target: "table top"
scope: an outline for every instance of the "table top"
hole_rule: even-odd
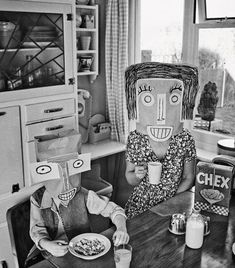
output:
[[[201,268],[226,268],[235,267],[235,261],[233,258],[231,247],[233,242],[235,242],[235,197],[232,198],[230,204],[231,204],[229,217],[221,216],[215,214],[203,212],[204,215],[209,215],[211,219],[210,228],[210,234],[204,238],[204,242],[201,249],[190,249],[185,244],[185,235],[174,235],[168,231],[170,216],[174,213],[190,212],[193,205],[194,192],[189,191],[182,193],[128,221],[127,222],[128,233],[130,234],[130,243],[133,248],[133,254],[131,263],[131,267],[137,268],[160,267],[178,268],[183,267],[192,268],[196,267]],[[97,268],[106,267],[110,268],[115,267],[113,255],[113,247],[107,254],[97,259],[90,261],[81,260],[69,253],[62,257],[58,258],[54,257],[53,262],[56,267],[64,268],[67,267],[73,268],[77,267],[90,268],[94,267]],[[101,234],[111,239],[114,229],[112,227]]]

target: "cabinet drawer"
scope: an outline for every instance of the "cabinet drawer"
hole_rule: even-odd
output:
[[[26,125],[27,140],[28,142],[34,140],[35,135],[36,136],[52,134],[56,134],[64,130],[71,129],[77,129],[78,128],[76,124],[76,117],[74,116],[69,117],[60,119],[52,120],[40,123],[34,124],[27,126]]]
[[[26,121],[29,122],[44,120],[52,118],[65,116],[67,115],[71,115],[75,113],[75,99],[64,99],[66,100],[61,100],[36,104],[28,105],[26,107]]]

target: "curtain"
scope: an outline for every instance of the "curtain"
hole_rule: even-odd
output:
[[[106,24],[105,47],[106,88],[107,106],[107,112],[109,120],[111,124],[111,139],[125,143],[127,135],[127,117],[125,93],[125,70],[127,66],[128,56],[127,52],[128,42],[128,0],[107,0],[106,5]]]

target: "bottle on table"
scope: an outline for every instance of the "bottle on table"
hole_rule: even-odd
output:
[[[186,245],[190,248],[195,249],[201,248],[202,244],[203,244],[204,234],[204,220],[201,214],[200,213],[200,209],[193,208],[191,215],[188,217],[186,225],[186,230],[185,241]]]

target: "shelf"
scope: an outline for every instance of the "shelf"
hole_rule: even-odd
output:
[[[86,9],[95,10],[96,9],[96,5],[91,6],[93,5],[88,6],[90,5],[76,5],[76,8],[79,9]]]
[[[105,141],[101,141],[94,144],[83,144],[81,150],[82,153],[91,153],[91,159],[93,160],[97,159],[114,154],[118,153],[123,152],[126,150],[126,145],[122,143],[115,141],[107,140],[103,140]]]
[[[41,49],[37,47],[27,48],[22,48],[24,47],[17,49],[7,49],[7,52],[16,52],[17,50],[22,51],[32,51],[41,50]],[[53,46],[55,47],[48,47],[45,49],[56,49],[60,48],[57,46]],[[4,49],[0,49],[0,52],[4,52],[6,50]]]
[[[97,53],[96,50],[77,50],[77,54],[93,54]]]
[[[77,50],[76,52],[78,60],[78,67],[77,76],[80,77],[88,76],[91,83],[95,80],[98,75],[99,71],[99,58],[98,60],[99,55],[98,51],[99,39],[99,32],[98,9],[98,5],[88,6],[90,5],[76,5],[76,19],[78,14],[82,19],[82,23],[77,25],[76,30],[77,46]],[[92,68],[81,68],[79,58],[86,55],[92,57]],[[85,36],[89,36],[91,39],[89,46],[84,43],[82,39]],[[83,69],[86,70],[86,69],[91,71],[82,71]],[[86,50],[82,50],[84,47]],[[84,60],[84,66],[86,64]],[[91,48],[87,49],[86,48]]]
[[[76,30],[78,32],[95,32],[98,30],[95,28],[81,28],[77,27]]]
[[[77,72],[78,77],[79,76],[88,75],[97,75],[97,72],[93,71],[89,71],[85,72]]]

